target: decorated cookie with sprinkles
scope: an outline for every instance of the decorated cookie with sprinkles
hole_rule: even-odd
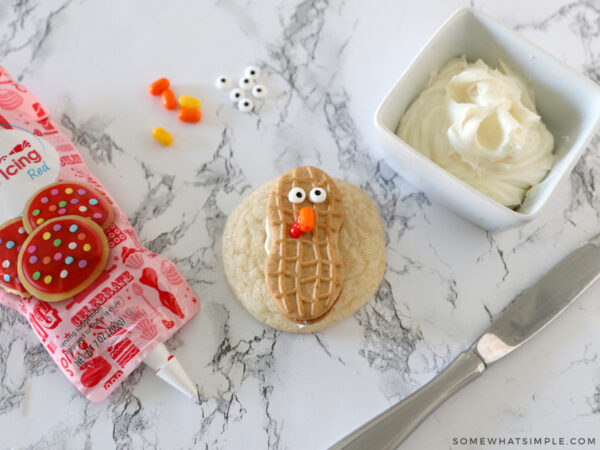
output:
[[[51,184],[36,192],[27,202],[24,209],[23,222],[26,230],[30,233],[39,226],[52,218],[70,215],[76,215],[90,219],[99,225],[102,229],[106,229],[114,220],[114,211],[103,195],[94,188],[88,184],[70,181],[64,181]]]
[[[19,251],[20,251],[28,235],[23,225],[20,217],[0,225],[0,286],[9,292],[25,297],[31,296],[25,289],[18,276],[17,264]]]
[[[18,275],[26,290],[41,300],[52,302],[64,300],[72,297],[90,286],[99,276],[106,267],[109,251],[107,239],[102,229],[91,220],[72,215],[48,220],[37,227],[24,243],[18,259]]]

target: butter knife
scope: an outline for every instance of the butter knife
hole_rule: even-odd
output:
[[[518,295],[472,346],[457,357],[449,366],[423,387],[402,401],[391,407],[333,445],[329,450],[375,450],[396,448],[435,410],[447,399],[467,384],[478,377],[492,364],[523,344],[554,319],[600,276],[600,234],[587,243],[575,250],[559,262],[534,285]]]

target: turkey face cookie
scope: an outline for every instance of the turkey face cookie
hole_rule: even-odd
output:
[[[106,267],[109,251],[107,239],[102,229],[93,221],[77,216],[66,216],[48,220],[37,227],[24,243],[18,258],[18,275],[26,290],[41,300],[52,302],[68,299],[79,293],[91,285]]]
[[[385,270],[385,241],[382,222],[376,206],[366,193],[356,186],[342,180],[332,179],[318,169],[301,167],[267,183],[241,201],[228,217],[223,234],[222,249],[224,273],[235,297],[248,312],[259,321],[278,330],[294,333],[310,333],[323,330],[350,316],[366,304],[380,286]]]
[[[103,195],[94,188],[88,184],[70,181],[63,181],[46,186],[34,194],[27,202],[24,209],[23,222],[26,230],[30,233],[38,226],[53,218],[69,215],[75,215],[87,218],[98,224],[102,229],[106,229],[114,220],[114,211]]]
[[[339,233],[344,221],[344,208],[341,195],[334,181],[322,170],[307,166],[293,169],[279,177],[269,195],[266,211],[270,240],[266,246],[268,257],[265,266],[265,277],[268,291],[279,310],[292,321],[305,324],[318,321],[329,312],[338,299],[343,283],[343,262],[339,249]]]
[[[28,235],[23,225],[20,217],[0,225],[0,286],[9,292],[24,297],[29,297],[30,295],[23,286],[18,275],[17,265],[19,252]]]

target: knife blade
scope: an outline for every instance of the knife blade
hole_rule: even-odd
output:
[[[497,361],[519,347],[552,321],[600,276],[600,234],[569,254],[538,280],[535,284],[518,295],[470,348],[458,356],[449,366],[423,387],[402,401],[393,406],[331,446],[329,450],[392,449],[399,445],[434,411],[448,398],[467,384],[481,375],[489,365]]]

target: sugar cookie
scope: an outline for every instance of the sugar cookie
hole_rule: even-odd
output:
[[[114,213],[113,209],[104,196],[89,184],[72,181],[63,181],[48,185],[36,192],[27,202],[24,209],[23,223],[29,234],[38,226],[53,218],[70,215],[75,215],[87,218],[98,224],[102,229],[106,229],[114,220]]]
[[[0,225],[0,286],[9,292],[24,297],[29,297],[30,295],[23,286],[18,275],[17,264],[19,253],[28,235],[23,226],[21,218],[19,217]]]
[[[25,241],[18,258],[18,275],[26,290],[41,300],[52,302],[68,299],[81,292],[91,285],[106,267],[109,250],[107,239],[102,229],[91,220],[77,216],[66,216],[49,220],[37,227]]]
[[[364,305],[374,294],[382,281],[385,269],[385,246],[383,228],[376,206],[366,193],[356,186],[341,180],[333,180],[341,196],[345,218],[339,234],[339,250],[344,270],[341,292],[329,312],[316,322],[305,325],[295,322],[282,313],[273,300],[267,286],[265,275],[265,264],[268,256],[265,250],[267,205],[270,193],[279,180],[272,180],[258,189],[240,203],[230,215],[225,226],[222,247],[224,271],[228,282],[237,300],[258,320],[276,329],[288,332],[305,333],[320,331],[350,316]],[[304,194],[310,199],[310,190]]]

